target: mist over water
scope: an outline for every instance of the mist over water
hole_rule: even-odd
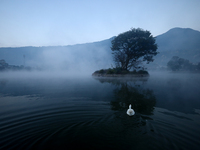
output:
[[[149,78],[149,84],[151,88],[155,91],[157,91],[157,96],[160,100],[158,104],[161,107],[167,108],[167,109],[175,111],[179,111],[187,113],[191,113],[195,111],[194,108],[200,109],[199,105],[200,103],[199,98],[200,94],[199,92],[200,82],[200,78],[199,73],[184,73],[154,72],[150,72],[150,74],[152,78]]]
[[[9,65],[13,65],[29,67],[33,70],[53,71],[64,72],[80,74],[86,74],[84,73],[92,74],[96,70],[104,68],[108,68],[111,67],[111,63],[113,65],[111,52],[110,47],[111,43],[111,39],[109,39],[104,41],[85,44],[81,44],[69,46],[61,46],[39,47],[30,47],[8,48],[1,48],[0,51],[1,57],[0,59],[4,59]]]
[[[198,74],[159,72],[150,72],[150,77],[136,78],[104,78],[92,77],[90,72],[79,74],[75,72],[61,71],[57,71],[7,72],[0,72],[0,149],[65,149],[83,148],[92,149],[125,149],[123,148],[135,149],[198,149],[200,145],[198,141],[200,133],[199,127],[200,123],[200,103],[199,98],[200,78]],[[129,104],[131,104],[136,113],[133,117],[129,117],[126,113]]]

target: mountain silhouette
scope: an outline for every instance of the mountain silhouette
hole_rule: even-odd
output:
[[[167,31],[167,32],[156,37],[156,41],[158,45],[158,50],[160,53],[155,57],[155,61],[154,64],[163,65],[161,66],[166,66],[167,62],[174,56],[178,56],[182,58],[187,59],[194,63],[195,63],[199,62],[200,58],[200,32],[189,28],[174,28]]]
[[[114,38],[113,36],[112,38],[101,41],[91,43],[63,46],[30,47],[23,47],[9,48],[11,47],[0,48],[0,60],[3,59],[9,64],[14,65],[21,65],[45,67],[52,67],[50,66],[59,67],[62,69],[76,68],[78,69],[90,67],[93,71],[99,69],[114,66],[114,63],[112,59],[111,42]],[[168,61],[174,56],[177,56],[188,60],[194,63],[198,63],[200,59],[200,32],[189,28],[173,28],[168,31],[160,35],[156,36],[156,42],[158,46],[158,50],[159,54],[155,58],[153,62],[146,66],[147,68],[151,68],[166,66]]]

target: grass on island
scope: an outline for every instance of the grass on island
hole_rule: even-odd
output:
[[[112,68],[114,69],[108,68],[110,69],[104,69],[98,70],[93,73],[95,76],[95,74],[108,75],[116,74],[123,75],[135,75],[139,74],[148,75],[149,74],[148,71],[142,70],[137,71],[135,70],[133,71],[123,70],[120,68]]]

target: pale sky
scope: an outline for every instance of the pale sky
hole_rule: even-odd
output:
[[[99,41],[107,39],[129,30],[132,28],[143,28],[144,30],[148,30],[155,36],[162,34],[174,27],[191,28],[200,31],[200,0],[0,0],[0,47],[40,46],[46,46],[69,45],[85,43]]]

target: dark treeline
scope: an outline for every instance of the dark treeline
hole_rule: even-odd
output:
[[[10,65],[7,63],[6,62],[4,59],[1,59],[0,62],[0,71],[4,71],[13,70],[11,71],[24,70],[30,71],[34,68],[28,67],[26,67],[22,65],[21,66],[11,65]]]
[[[186,71],[199,72],[200,70],[200,62],[196,64],[192,63],[188,60],[183,58],[181,58],[177,56],[173,56],[169,62],[167,64],[168,69],[174,71]]]

